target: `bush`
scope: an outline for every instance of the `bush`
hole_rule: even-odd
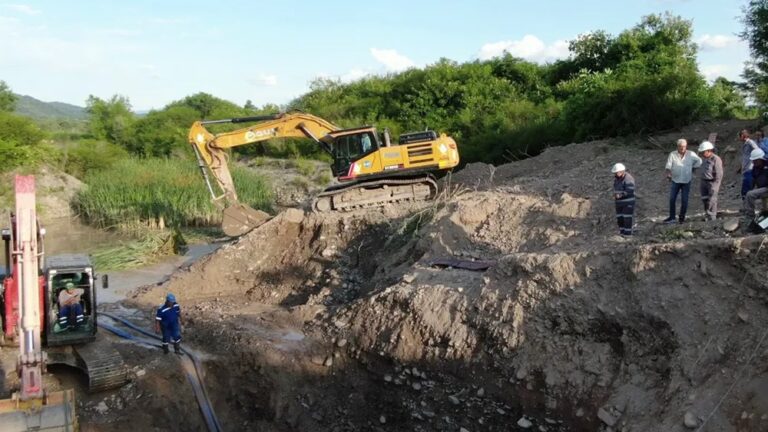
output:
[[[0,112],[0,171],[9,171],[18,167],[34,167],[43,162],[51,162],[56,160],[58,156],[57,150],[41,142],[45,136],[43,131],[29,119],[5,112]]]
[[[0,112],[0,139],[9,142],[13,142],[25,146],[34,146],[40,143],[45,137],[45,133],[30,119],[9,113],[5,112]]]
[[[65,145],[61,153],[62,164],[64,171],[78,178],[83,178],[92,171],[107,170],[120,160],[124,159],[128,157],[128,152],[120,146],[103,141],[91,139],[87,139]]]
[[[21,167],[34,168],[45,162],[55,162],[58,155],[57,150],[47,145],[35,145],[35,146],[20,144],[14,141],[5,140],[0,138],[0,172],[6,172]]]

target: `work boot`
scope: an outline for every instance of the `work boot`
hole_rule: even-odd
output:
[[[169,347],[167,343],[164,343],[162,346],[164,354],[168,354],[169,352]]]
[[[177,341],[175,344],[174,342],[174,352],[177,354],[181,354],[180,345],[179,341],[178,343]]]

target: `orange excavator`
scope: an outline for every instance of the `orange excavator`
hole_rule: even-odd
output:
[[[242,235],[270,219],[267,213],[253,209],[239,201],[228,165],[228,149],[276,138],[308,138],[316,142],[333,160],[330,168],[337,182],[319,194],[311,204],[314,212],[347,211],[359,208],[379,206],[394,202],[433,199],[439,190],[433,174],[453,169],[459,162],[459,152],[455,141],[450,137],[430,130],[400,135],[397,143],[393,143],[387,129],[380,134],[371,126],[342,129],[322,118],[299,111],[271,115],[196,122],[190,128],[188,139],[194,150],[203,176],[213,200],[223,211],[223,231],[230,236]],[[232,131],[215,134],[209,131],[206,126],[227,123],[253,123],[247,127]],[[217,193],[207,173],[212,174],[221,193]]]

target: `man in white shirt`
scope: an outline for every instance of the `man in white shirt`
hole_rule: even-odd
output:
[[[687,209],[691,182],[693,177],[693,169],[700,167],[702,165],[702,161],[698,155],[694,152],[687,150],[687,142],[684,138],[677,140],[677,150],[670,153],[667,160],[666,167],[666,177],[671,183],[669,205],[669,217],[663,221],[668,224],[676,222],[676,203],[678,194],[682,191],[680,212],[678,221],[682,224],[685,220]]]

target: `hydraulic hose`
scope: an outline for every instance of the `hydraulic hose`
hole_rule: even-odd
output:
[[[182,352],[191,360],[193,368],[184,368],[188,379],[193,388],[197,401],[209,431],[214,432],[224,432],[213,409],[203,382],[203,371],[202,364],[195,354],[181,346]],[[121,317],[105,312],[99,314],[105,316],[130,328],[153,340],[161,340],[158,336],[144,329]],[[105,323],[101,322],[98,325],[120,337],[140,343],[146,344],[146,342],[134,337],[129,333]]]

